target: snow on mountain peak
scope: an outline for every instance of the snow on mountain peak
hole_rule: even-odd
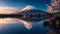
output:
[[[28,10],[37,9],[33,6],[29,6],[31,5],[27,6],[20,11]]]
[[[24,8],[33,9],[37,9],[33,6],[27,6]]]

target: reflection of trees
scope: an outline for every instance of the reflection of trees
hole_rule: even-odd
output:
[[[55,27],[53,26],[48,26],[50,30],[47,34],[60,34],[60,27],[56,27],[57,25]]]
[[[57,34],[56,30],[52,28],[50,28],[50,31],[46,34]]]
[[[60,22],[59,24],[57,20],[56,22],[50,24],[47,20],[46,23],[45,21],[43,25],[44,25],[45,28],[46,26],[50,29],[49,32],[46,34],[60,34]]]
[[[59,12],[55,13],[47,20],[49,21],[44,21],[44,26],[48,26],[50,30],[47,34],[60,34],[60,12],[58,13]]]

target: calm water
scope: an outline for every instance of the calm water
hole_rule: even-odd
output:
[[[48,27],[44,27],[43,25],[43,21],[45,20],[39,21],[31,21],[23,20],[15,18],[0,18],[0,34],[52,34],[57,33],[55,29]],[[59,32],[58,31],[58,33],[59,33]]]

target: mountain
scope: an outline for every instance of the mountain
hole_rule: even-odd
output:
[[[34,6],[29,6],[31,5],[27,6],[24,8],[20,10],[17,11],[20,12],[31,10],[36,9]]]
[[[24,11],[36,9],[34,6],[27,6],[20,11]]]
[[[18,11],[18,14],[43,14],[48,13],[48,12],[41,10],[38,9],[33,6],[27,6],[21,10]]]

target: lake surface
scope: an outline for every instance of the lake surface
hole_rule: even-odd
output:
[[[38,21],[32,21],[24,20],[16,18],[0,18],[0,34],[55,34],[53,33],[57,34],[58,33],[59,34],[58,30],[54,29],[50,27],[44,27],[43,25],[43,21],[45,20],[40,21],[42,20]]]

